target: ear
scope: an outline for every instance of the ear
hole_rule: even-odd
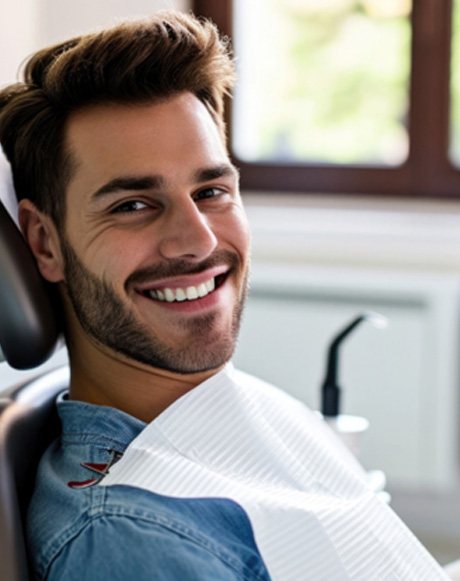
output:
[[[58,282],[64,279],[64,271],[62,254],[60,248],[59,236],[55,225],[52,219],[47,215],[39,211],[33,203],[29,199],[24,199],[19,204],[19,211],[18,215],[20,227],[27,243],[31,250],[36,260],[40,272],[43,277],[50,282]]]

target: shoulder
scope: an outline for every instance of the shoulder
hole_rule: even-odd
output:
[[[180,579],[220,580],[225,581],[267,579],[265,567],[254,540],[252,529],[245,513],[237,503],[223,499],[181,499],[164,496],[130,486],[94,486],[84,489],[74,489],[54,486],[46,495],[39,486],[30,511],[28,526],[30,543],[36,578],[40,580],[57,581],[123,579],[149,580],[153,578],[166,581]]]
[[[110,579],[135,579],[141,581],[154,578],[167,580],[186,579],[237,579],[236,571],[232,576],[230,568],[217,557],[187,535],[183,535],[150,519],[141,519],[125,514],[105,514],[90,520],[74,539],[66,544],[50,565],[47,580],[54,581],[65,579],[69,581],[87,579],[95,581]]]
[[[215,502],[211,500],[201,501],[202,507],[193,507],[194,501],[171,499],[130,487],[118,486],[95,487],[105,498],[100,507],[87,512],[83,523],[70,534],[68,530],[67,537],[41,574],[47,581],[57,581],[63,579],[70,581],[118,579],[135,579],[139,581],[154,579],[167,581],[184,580],[218,580],[226,581],[267,579],[262,562],[257,563],[257,550],[248,558],[246,547],[233,552],[228,538],[219,538],[219,532],[207,525],[207,519],[202,519],[201,526],[193,515],[210,509],[204,505]],[[218,519],[220,514],[216,510],[212,516]]]

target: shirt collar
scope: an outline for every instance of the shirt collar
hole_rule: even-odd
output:
[[[107,406],[98,405],[67,399],[67,392],[57,396],[57,409],[62,427],[61,439],[67,443],[81,441],[83,435],[87,439],[92,437],[97,438],[109,438],[118,442],[125,447],[145,428],[146,423],[120,410]]]

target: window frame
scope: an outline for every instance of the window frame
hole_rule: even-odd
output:
[[[411,20],[412,28],[408,126],[410,141],[408,157],[403,164],[396,167],[371,166],[367,165],[297,164],[250,163],[240,159],[232,152],[233,161],[241,170],[241,187],[246,190],[272,192],[350,194],[442,198],[460,198],[460,170],[453,165],[449,158],[449,115],[450,93],[449,77],[450,69],[452,0],[413,0]],[[191,5],[196,15],[212,19],[223,34],[232,37],[232,0],[194,0]],[[227,105],[227,123],[231,135],[231,107]]]

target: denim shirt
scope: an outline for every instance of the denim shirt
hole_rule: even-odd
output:
[[[62,425],[62,436],[50,446],[40,463],[35,490],[28,514],[28,541],[36,579],[53,581],[146,580],[182,581],[195,580],[268,580],[269,575],[256,545],[251,525],[246,514],[238,504],[230,500],[218,498],[183,499],[164,496],[134,487],[123,485],[105,487],[96,485],[102,473],[122,455],[128,445],[145,427],[144,423],[116,409],[67,400],[60,396],[58,410]]]

